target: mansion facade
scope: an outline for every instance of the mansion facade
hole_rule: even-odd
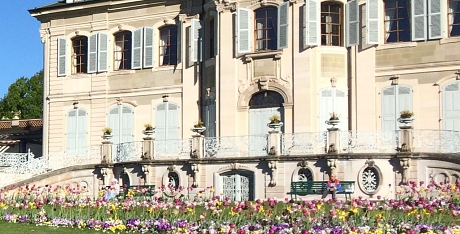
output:
[[[113,145],[143,141],[144,124],[155,126],[155,148],[170,148],[169,143],[191,138],[193,126],[202,120],[206,129],[203,135],[208,138],[249,136],[246,145],[257,145],[260,138],[250,136],[266,135],[270,130],[267,124],[271,116],[278,115],[284,124],[280,130],[286,134],[327,132],[329,116],[334,113],[341,119],[338,128],[343,131],[394,132],[402,125],[398,121],[401,110],[409,110],[415,113],[413,128],[446,131],[460,130],[460,38],[460,0],[304,0],[172,0],[168,1],[146,0],[67,0],[53,3],[30,10],[30,14],[41,22],[40,33],[44,48],[44,82],[43,155],[65,152],[71,154],[101,143],[102,128],[111,128]],[[232,180],[231,187],[239,188],[262,183],[264,174],[257,172],[249,173],[251,165],[227,167],[242,173],[229,173],[223,165],[213,167],[208,165],[202,174],[202,185],[220,185],[218,191],[224,191],[224,180]],[[292,174],[300,171],[295,162],[279,166],[281,184],[271,190],[270,195],[284,196]],[[347,162],[339,165],[339,179],[357,180],[362,167]],[[426,180],[430,163],[420,163],[409,178]],[[322,169],[310,166],[305,178],[327,179]],[[170,171],[157,167],[151,179],[162,184]],[[393,170],[389,163],[382,159],[379,171]],[[393,174],[385,179],[394,184],[399,175]],[[252,197],[262,197],[263,189],[258,187]],[[175,180],[186,177],[188,173],[178,171]],[[182,186],[191,183],[192,179],[183,179]],[[458,173],[460,169],[456,168],[449,174]],[[357,160],[362,166],[366,160]]]

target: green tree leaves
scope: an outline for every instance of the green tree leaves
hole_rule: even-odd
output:
[[[10,119],[14,117],[13,112],[21,111],[20,118],[25,119],[42,118],[43,114],[43,69],[30,78],[22,77],[17,79],[14,83],[10,85],[8,89],[8,93],[0,100],[0,117],[5,117]]]

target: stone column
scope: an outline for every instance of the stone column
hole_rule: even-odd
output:
[[[411,126],[400,126],[401,132],[401,141],[400,152],[413,152],[413,127]]]
[[[192,136],[192,148],[191,157],[194,158],[203,158],[204,156],[204,136],[203,136],[200,134],[196,134]]]
[[[109,141],[103,141],[102,144],[102,158],[101,163],[105,164],[109,164],[112,163],[112,145],[113,143]]]
[[[330,154],[338,154],[340,150],[340,135],[339,128],[332,127],[327,129],[328,131],[328,146],[327,153]]]
[[[281,135],[280,131],[276,130],[271,130],[273,131],[269,131],[268,142],[268,155],[273,156],[279,156],[281,153]]]
[[[154,138],[153,138],[149,136],[144,138],[143,139],[143,152],[144,150],[142,157],[143,160],[150,160],[154,159]]]

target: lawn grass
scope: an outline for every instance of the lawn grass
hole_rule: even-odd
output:
[[[37,226],[32,224],[22,223],[12,223],[0,222],[0,227],[1,233],[16,234],[24,234],[28,233],[39,234],[68,234],[66,233],[75,234],[91,234],[102,233],[101,231],[97,231],[88,229],[79,229],[64,227],[55,227],[41,226]]]

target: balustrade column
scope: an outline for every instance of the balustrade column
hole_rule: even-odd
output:
[[[276,130],[271,130],[273,131],[269,131],[268,142],[268,155],[273,156],[279,156],[281,153],[280,147],[281,145],[281,135],[280,131]]]
[[[143,160],[150,160],[154,159],[154,140],[152,137],[148,136],[148,137],[143,138],[143,152],[144,150],[142,157]]]
[[[332,154],[337,154],[339,153],[340,145],[340,133],[338,128],[332,127],[333,128],[328,128],[328,146],[327,153]]]
[[[400,152],[413,152],[413,127],[411,126],[400,126],[401,132],[401,141]]]
[[[192,148],[191,157],[194,158],[203,158],[204,156],[204,136],[203,136],[200,134],[196,134],[192,136]]]
[[[112,147],[113,143],[109,141],[103,141],[102,144],[102,158],[101,163],[103,163],[107,164],[112,163]]]

